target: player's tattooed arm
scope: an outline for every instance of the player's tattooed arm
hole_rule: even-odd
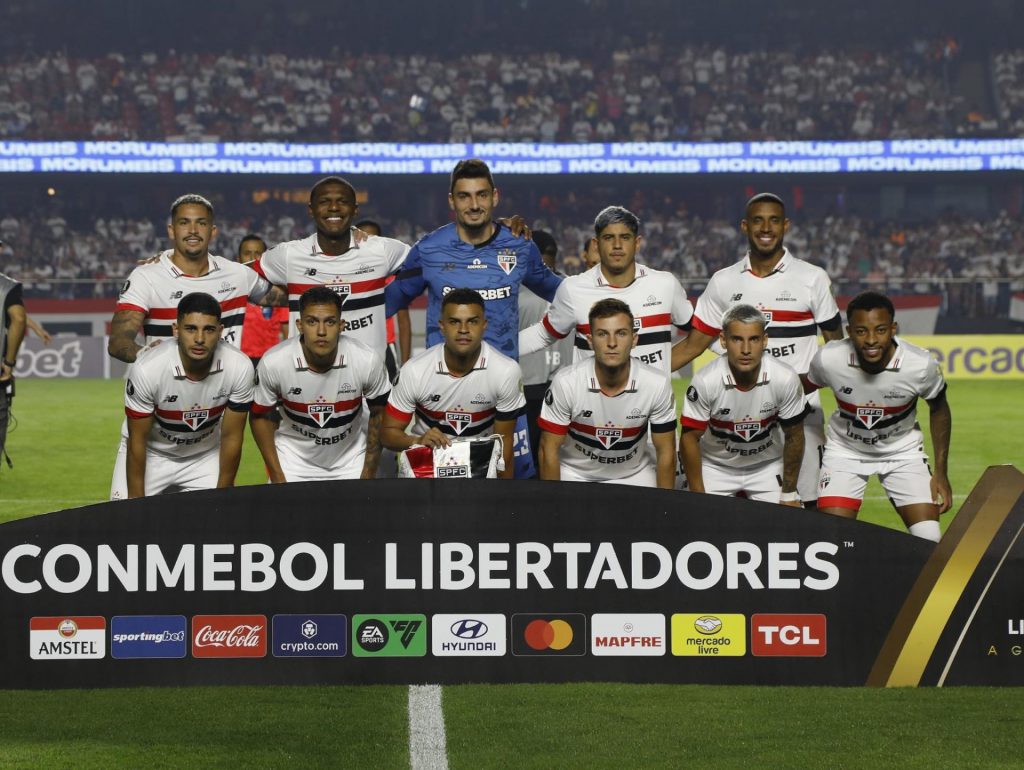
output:
[[[286,289],[280,286],[272,285],[268,292],[261,297],[257,304],[261,306],[272,307],[288,307],[288,295]]]
[[[784,435],[782,493],[791,493],[796,491],[798,477],[802,462],[805,443],[803,424],[802,421],[783,427]],[[802,503],[798,500],[786,502],[780,504],[795,507],[802,507]]]
[[[932,438],[934,470],[931,482],[931,491],[933,499],[939,506],[940,515],[950,510],[952,506],[952,490],[948,475],[948,457],[951,438],[951,412],[944,390],[937,398],[927,401],[930,408],[930,429]]]
[[[687,479],[688,490],[692,492],[704,493],[705,489],[703,480],[701,452],[699,442],[705,431],[683,426],[679,443],[679,460]]]
[[[136,338],[143,325],[145,316],[143,312],[132,310],[118,310],[114,315],[111,324],[108,346],[108,355],[127,363],[133,363],[142,347],[136,342]]]
[[[369,416],[364,463],[360,479],[372,479],[376,477],[381,454],[380,430],[384,413],[384,405],[369,406]]]

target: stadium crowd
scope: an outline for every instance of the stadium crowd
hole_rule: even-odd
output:
[[[708,44],[682,44],[668,35],[650,34],[642,44],[593,49],[583,54],[550,49],[529,53],[468,52],[441,54],[356,53],[340,48],[323,53],[278,50],[249,53],[196,53],[170,49],[73,57],[61,52],[9,58],[0,65],[0,138],[25,140],[86,139],[173,141],[288,141],[311,142],[392,141],[458,142],[477,141],[544,142],[695,141],[941,137],[978,132],[985,126],[950,82],[958,48],[948,39],[908,41],[898,48],[858,44],[780,49]],[[1003,89],[1013,107],[999,128],[1021,130],[1020,87],[1015,79]],[[1019,53],[997,54],[995,79],[1003,78],[1003,58],[1019,61]]]
[[[785,243],[797,254],[826,269],[840,292],[848,295],[869,287],[891,294],[943,293],[949,314],[978,317],[1007,314],[1010,292],[1024,291],[1024,224],[1004,212],[991,219],[946,216],[912,225],[875,221],[848,215],[805,219],[795,214]],[[85,298],[113,297],[136,262],[167,247],[164,222],[115,216],[68,222],[60,213],[36,213],[23,217],[0,217],[0,260],[10,275],[24,282],[27,297]],[[734,262],[747,248],[736,222],[693,215],[677,199],[639,194],[626,204],[641,216],[644,241],[640,258],[645,264],[677,274],[691,294],[702,290],[711,273]],[[580,271],[582,246],[594,234],[589,220],[605,203],[595,197],[579,194],[553,200],[543,197],[532,226],[554,233],[560,243],[562,267],[569,275]],[[248,218],[220,218],[214,252],[233,255],[244,234],[257,231],[271,245],[305,235],[311,227],[304,212],[281,206],[276,212]],[[410,244],[427,232],[420,224],[397,218],[386,227],[389,234]]]

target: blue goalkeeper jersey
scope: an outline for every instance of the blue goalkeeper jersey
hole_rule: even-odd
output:
[[[467,288],[477,291],[484,298],[487,325],[483,339],[504,354],[518,361],[518,299],[520,284],[551,302],[561,279],[544,264],[533,241],[514,237],[506,227],[497,223],[494,237],[477,247],[458,238],[456,226],[453,222],[436,230],[424,237],[413,246],[396,278],[385,290],[386,312],[389,317],[409,304],[427,288],[426,347],[443,342],[439,327],[441,301],[445,293],[456,288]]]

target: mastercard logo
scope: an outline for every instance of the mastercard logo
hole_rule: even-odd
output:
[[[524,640],[531,649],[540,651],[549,649],[559,651],[566,649],[572,643],[574,636],[571,625],[564,620],[559,619],[551,620],[538,619],[530,622],[524,630]]]

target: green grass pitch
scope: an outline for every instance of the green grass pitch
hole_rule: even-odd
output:
[[[449,764],[454,768],[552,767],[685,767],[712,763],[717,767],[1020,767],[1024,760],[1024,691],[1012,689],[891,690],[588,684],[447,687],[443,693]],[[209,688],[0,693],[0,767],[227,767],[408,766],[408,735],[405,687],[223,687]],[[122,414],[119,382],[20,380],[14,410],[17,423],[7,442],[15,468],[0,468],[0,522],[105,500]],[[1024,384],[952,381],[953,436],[950,467],[956,509],[987,466],[1009,462],[1024,467],[1022,399]],[[862,520],[903,528],[879,487],[872,483],[861,516]],[[263,470],[253,443],[246,443],[239,484],[263,483]],[[927,430],[927,407],[921,407],[922,424]]]

